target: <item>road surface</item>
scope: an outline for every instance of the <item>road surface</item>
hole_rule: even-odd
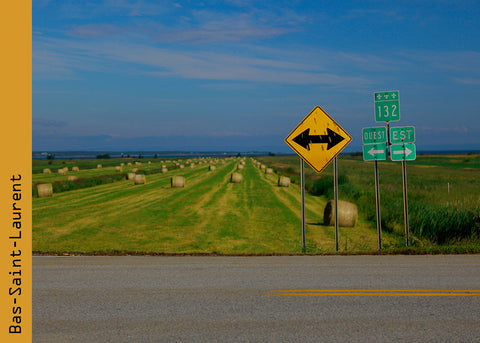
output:
[[[374,342],[480,342],[480,255],[464,255],[459,256],[326,256],[262,257],[107,257],[71,257],[33,256],[33,342]]]

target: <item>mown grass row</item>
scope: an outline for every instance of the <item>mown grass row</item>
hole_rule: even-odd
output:
[[[245,170],[239,171],[243,176],[243,183],[236,184],[230,183],[230,175],[235,171],[238,160],[228,162],[224,165],[217,165],[217,170],[208,172],[208,165],[175,170],[166,174],[153,174],[147,177],[146,185],[135,185],[130,181],[121,181],[110,184],[56,194],[51,198],[33,198],[33,249],[40,252],[125,253],[209,253],[232,254],[292,254],[301,253],[300,191],[298,185],[287,188],[277,187],[277,175],[267,175],[247,159]],[[334,251],[334,229],[322,225],[325,200],[308,195],[306,199],[307,224],[307,253],[326,253]],[[376,238],[374,227],[361,217],[356,228],[340,228],[341,251],[371,251],[376,249]],[[184,176],[186,180],[185,188],[170,188],[170,178],[173,174]],[[400,240],[388,235],[384,240],[393,246],[400,244]]]
[[[116,164],[100,168],[90,166],[93,160],[88,163],[83,161],[73,160],[69,161],[70,168],[64,176],[55,171],[49,174],[41,173],[34,174],[32,178],[32,197],[38,197],[37,184],[46,183],[52,183],[53,193],[58,193],[97,186],[127,179],[127,175],[130,171],[139,174],[150,175],[162,172],[162,166],[166,166],[170,170],[180,169],[179,162],[175,163],[171,161],[154,161],[154,163],[145,163],[139,162],[140,164],[131,163],[125,164],[123,159],[116,159]],[[72,166],[83,165],[79,171],[72,171]],[[119,167],[121,162],[126,165],[121,166],[121,171],[116,171],[115,167]],[[69,176],[76,176],[75,180],[69,182]],[[177,160],[183,163],[187,160]],[[87,169],[86,166],[93,167]]]
[[[63,159],[43,160],[36,159],[32,160],[32,173],[34,177],[38,174],[42,174],[45,168],[49,168],[53,173],[59,169],[66,167],[70,170],[75,166],[80,168],[80,171],[90,169],[97,169],[97,165],[101,164],[103,168],[118,166],[122,163],[126,164],[131,162],[134,166],[136,161],[145,165],[150,161],[153,163],[160,163],[163,159],[158,158],[150,159],[126,158],[111,158],[109,159]]]

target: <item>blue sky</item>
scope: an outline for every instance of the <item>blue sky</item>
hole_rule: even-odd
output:
[[[416,126],[417,150],[460,149],[480,149],[480,1],[455,0],[365,1],[137,1],[121,0],[73,1],[33,0],[33,150],[246,150],[291,151],[283,140],[316,105],[320,105],[354,138],[348,149],[361,151],[361,128],[383,125],[375,122],[373,96],[374,91],[399,90],[401,119],[391,126]]]

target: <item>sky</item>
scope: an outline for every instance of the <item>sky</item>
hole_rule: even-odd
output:
[[[33,151],[90,150],[100,151],[171,150],[219,151],[217,150],[293,152],[283,140],[316,105],[320,106],[354,138],[345,151],[362,151],[362,128],[385,125],[375,121],[373,93],[377,91],[398,90],[400,95],[400,120],[390,126],[415,126],[417,151],[442,150],[480,150],[480,1],[465,0],[349,1],[285,1],[279,0],[179,1],[120,0],[78,1],[33,0],[32,65],[32,99]]]

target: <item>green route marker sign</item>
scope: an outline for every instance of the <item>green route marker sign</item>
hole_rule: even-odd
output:
[[[365,144],[363,147],[363,157],[364,161],[386,160],[387,158],[387,147],[386,143],[382,143],[380,144]]]
[[[374,92],[374,98],[375,118],[376,122],[384,122],[397,121],[400,119],[399,102],[399,91],[384,91],[380,92]]]
[[[362,139],[364,144],[371,144],[386,143],[387,141],[386,128],[384,127],[373,127],[369,128],[363,128],[362,131]]]
[[[416,142],[415,141],[415,130],[413,126],[410,126],[406,127],[390,127],[390,140],[391,144],[412,143]]]
[[[391,145],[390,150],[391,161],[411,161],[416,159],[416,148],[415,144],[410,143],[407,143],[403,144],[397,144]]]

